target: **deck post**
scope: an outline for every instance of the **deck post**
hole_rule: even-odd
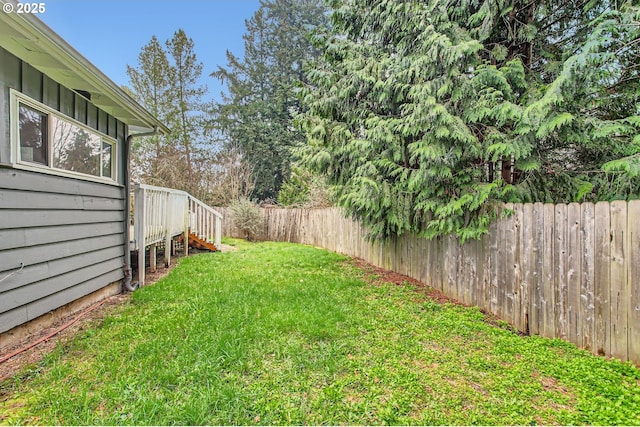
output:
[[[186,199],[186,206],[184,214],[184,240],[183,238],[184,246],[184,257],[188,256],[189,249],[189,231],[190,215],[190,211],[191,201],[189,195]]]
[[[157,256],[157,244],[155,243],[151,245],[150,244],[149,255],[150,272],[156,272]]]
[[[172,244],[171,228],[172,222],[173,212],[173,200],[174,196],[170,193],[166,195],[167,200],[166,207],[165,223],[164,227],[166,235],[165,236],[165,267],[170,267]]]
[[[136,246],[138,251],[138,279],[140,287],[144,286],[145,278],[145,250],[146,246],[145,237],[145,189],[138,184],[135,186],[134,197],[134,221]]]

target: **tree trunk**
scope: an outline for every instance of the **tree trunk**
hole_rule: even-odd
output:
[[[502,169],[501,173],[502,179],[506,184],[512,184],[512,162],[511,158],[503,158],[501,164],[502,162]]]

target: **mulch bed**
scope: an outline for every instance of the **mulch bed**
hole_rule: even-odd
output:
[[[372,284],[377,285],[384,283],[390,283],[401,286],[407,284],[412,285],[415,291],[420,297],[429,299],[440,304],[449,304],[466,307],[472,306],[461,302],[446,295],[442,292],[411,277],[404,275],[372,265],[360,258],[352,258],[351,263],[360,269],[365,273],[365,280]],[[522,336],[528,336],[529,334],[518,330],[504,321],[494,314],[484,310],[480,310],[484,317],[485,322],[497,327],[510,330]]]
[[[449,303],[454,305],[463,306],[467,305],[448,296],[438,290],[415,279],[408,276],[404,275],[372,265],[360,258],[352,258],[352,263],[366,274],[365,278],[368,282],[373,284],[392,283],[398,285],[403,285],[408,284],[412,285],[417,293],[441,304]]]

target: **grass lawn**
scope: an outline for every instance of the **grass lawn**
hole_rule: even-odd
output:
[[[505,328],[489,325],[477,309],[433,302],[410,286],[374,282],[344,257],[313,247],[278,243],[248,244],[237,240],[238,252],[197,255],[183,260],[166,278],[135,293],[130,303],[117,308],[109,317],[58,349],[37,366],[0,385],[0,423],[97,425],[138,424],[164,425],[223,424],[517,424],[640,424],[640,370],[633,366],[593,356],[568,343],[536,337],[522,337]]]

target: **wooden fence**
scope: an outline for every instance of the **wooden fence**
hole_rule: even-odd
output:
[[[284,241],[308,244],[363,259],[374,265],[407,275],[431,286],[460,301],[492,313],[526,333],[567,340],[595,353],[640,363],[640,200],[577,204],[518,204],[505,206],[515,212],[511,216],[494,223],[482,239],[461,244],[453,237],[426,240],[408,234],[384,243],[370,243],[365,238],[365,230],[359,223],[344,217],[340,209],[334,208],[312,210],[292,209],[263,209],[265,226],[263,239],[273,241]],[[222,235],[243,237],[233,223],[233,214],[229,209],[219,208],[226,219]]]

